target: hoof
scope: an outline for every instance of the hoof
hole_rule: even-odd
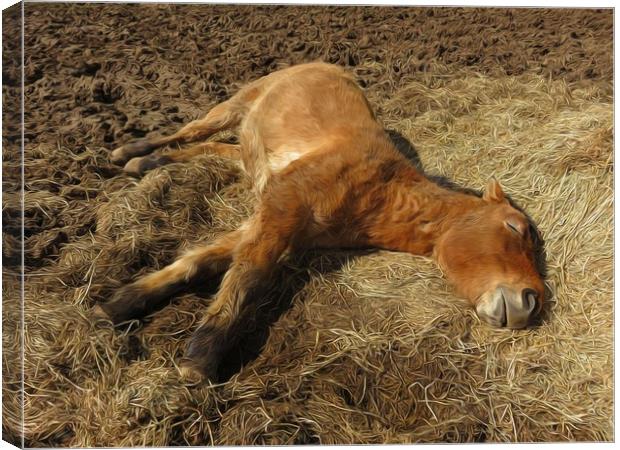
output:
[[[190,362],[186,361],[182,361],[179,367],[179,376],[181,381],[188,384],[195,384],[200,383],[206,380],[206,378],[201,371],[197,368]]]
[[[201,383],[209,381],[213,382],[217,382],[217,376],[215,368],[209,369],[200,368],[194,361],[188,358],[182,358],[179,365],[179,375],[181,380],[186,383],[192,384]]]
[[[142,289],[134,283],[123,286],[116,291],[108,302],[96,304],[92,311],[98,318],[109,320],[115,325],[124,322],[135,319],[139,319],[146,315],[150,312],[148,306],[149,302]]]
[[[134,157],[146,155],[156,148],[158,146],[152,144],[148,139],[144,139],[126,144],[112,151],[110,155],[110,160],[113,164],[122,165]]]
[[[170,158],[163,156],[159,156],[151,155],[149,156],[132,158],[130,161],[125,164],[123,171],[129,175],[137,177],[141,177],[147,172],[153,169],[167,164],[171,162]]]
[[[123,170],[126,174],[136,177],[142,176],[144,172],[141,169],[141,161],[144,157],[137,157],[133,158],[126,163]]]
[[[96,304],[91,310],[91,314],[92,318],[96,321],[113,321],[110,317],[99,304]]]
[[[111,152],[110,157],[110,162],[116,165],[123,165],[128,159],[124,151],[124,147],[119,147]]]

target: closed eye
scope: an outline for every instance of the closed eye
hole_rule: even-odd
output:
[[[523,236],[523,234],[522,230],[519,229],[519,227],[509,221],[506,221],[506,225],[510,230],[514,232],[520,236]]]

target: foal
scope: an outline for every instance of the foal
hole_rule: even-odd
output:
[[[117,323],[149,314],[190,284],[225,272],[220,288],[190,341],[180,367],[183,373],[213,378],[220,358],[234,343],[242,315],[253,295],[265,285],[282,254],[306,248],[342,248],[373,247],[434,257],[457,291],[471,302],[481,319],[496,327],[523,328],[539,310],[543,300],[543,282],[535,267],[531,228],[525,216],[509,204],[499,184],[492,178],[481,198],[443,188],[427,179],[398,151],[375,118],[367,100],[350,75],[338,67],[321,63],[310,63],[281,70],[248,84],[229,100],[214,107],[203,119],[193,121],[171,136],[132,142],[112,151],[112,160],[136,176],[169,162],[187,161],[196,155],[207,152],[238,158],[251,180],[256,197],[255,213],[238,229],[224,234],[209,244],[190,251],[170,265],[119,289],[110,301],[95,306],[95,315]],[[211,134],[238,126],[240,145],[204,141]],[[143,156],[166,144],[202,141],[199,145],[169,153]]]

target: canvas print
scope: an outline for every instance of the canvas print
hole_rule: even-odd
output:
[[[22,447],[124,447],[613,441],[613,9],[305,5],[25,3],[3,10],[3,314],[3,440]]]

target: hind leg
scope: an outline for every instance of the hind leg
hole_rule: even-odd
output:
[[[209,245],[193,249],[178,259],[172,264],[158,271],[145,276],[134,282],[124,286],[116,292],[111,300],[105,303],[98,303],[93,310],[93,315],[97,318],[110,320],[114,323],[141,318],[162,307],[164,302],[193,283],[211,278],[227,270],[232,261],[232,253],[241,235],[241,230],[236,230],[222,236]]]
[[[170,144],[176,143],[183,144],[205,139],[217,132],[234,127],[240,123],[242,115],[242,108],[238,98],[234,96],[232,99],[217,105],[202,119],[193,121],[183,127],[175,133],[169,136],[141,139],[124,145],[111,152],[110,159],[112,163],[120,165],[124,164],[132,158],[149,154],[157,148]]]
[[[159,154],[153,154],[146,156],[133,158],[125,165],[123,170],[128,174],[138,177],[155,168],[172,163],[181,162],[186,162],[197,156],[205,154],[214,154],[233,159],[240,159],[240,147],[239,145],[216,142],[208,142],[175,151],[172,151]]]

